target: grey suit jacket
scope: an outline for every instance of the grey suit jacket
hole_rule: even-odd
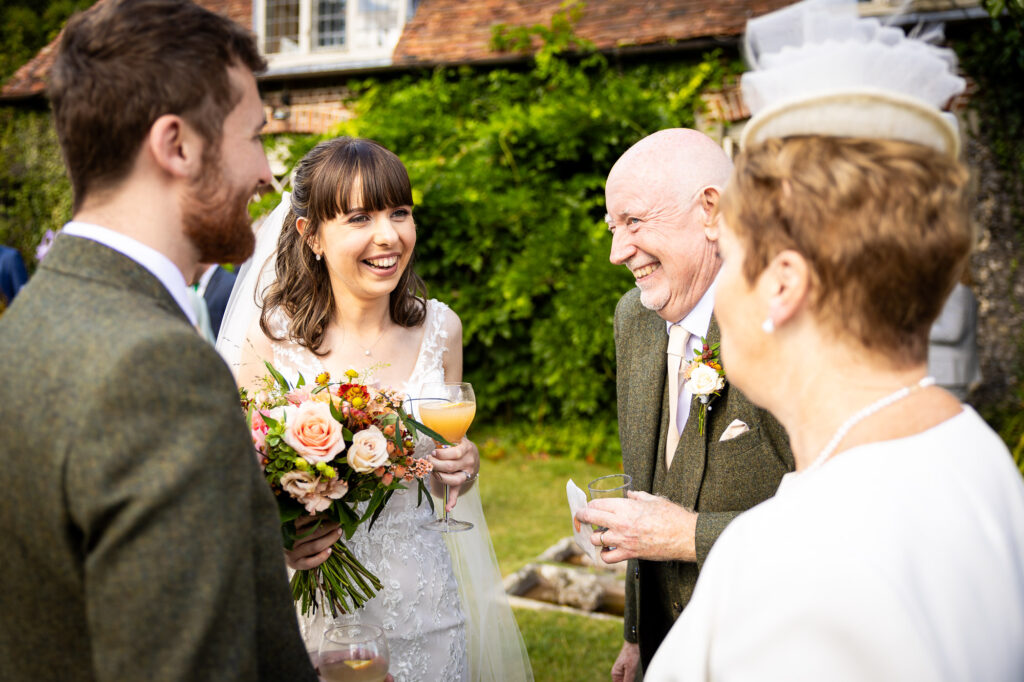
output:
[[[615,316],[618,416],[624,471],[633,478],[633,489],[661,495],[698,513],[696,536],[697,563],[631,561],[627,571],[625,627],[625,640],[639,643],[644,667],[649,662],[664,636],[689,601],[699,570],[716,538],[736,515],[773,495],[783,475],[795,467],[786,432],[770,414],[755,406],[729,384],[726,365],[726,387],[710,403],[703,437],[698,433],[697,404],[695,400],[669,470],[664,469],[664,453],[668,426],[667,339],[665,320],[641,305],[637,288],[620,298]],[[722,433],[735,418],[747,423],[749,431],[733,439],[719,442]],[[718,325],[713,318],[708,341],[718,342]]]
[[[159,280],[128,258],[92,241],[61,235],[35,276],[0,320],[0,492],[0,525],[5,531],[0,587],[0,680],[315,680],[290,599],[274,500],[256,465],[230,372],[210,346],[201,339]]]

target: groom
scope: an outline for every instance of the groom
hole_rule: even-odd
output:
[[[612,233],[611,262],[630,268],[638,286],[621,298],[615,313],[618,412],[624,471],[633,479],[629,499],[595,501],[577,515],[579,521],[609,528],[592,536],[593,544],[607,547],[602,556],[608,564],[628,560],[624,642],[612,672],[614,681],[641,679],[643,670],[691,596],[699,569],[718,535],[735,516],[774,494],[782,475],[795,466],[784,429],[766,412],[754,406],[728,383],[728,364],[725,368],[725,383],[704,407],[698,380],[686,381],[685,369],[707,342],[705,364],[721,361],[714,355],[719,333],[713,314],[715,281],[722,262],[717,253],[719,195],[731,172],[731,162],[712,140],[695,130],[671,129],[654,133],[631,147],[613,166],[606,183],[607,222]]]
[[[67,24],[49,80],[54,120],[74,192],[74,220],[65,227],[38,272],[0,321],[0,525],[4,530],[3,568],[0,572],[0,680],[317,680],[300,636],[288,589],[274,501],[258,470],[229,370],[193,329],[184,276],[203,262],[241,262],[254,247],[245,204],[271,178],[259,136],[264,120],[254,74],[265,66],[250,33],[188,0],[103,0]]]

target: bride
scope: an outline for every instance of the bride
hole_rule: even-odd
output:
[[[264,359],[294,382],[300,373],[309,380],[324,371],[337,380],[353,368],[365,379],[417,396],[425,382],[462,380],[462,327],[458,316],[442,302],[425,298],[425,286],[412,268],[416,234],[411,187],[406,169],[395,154],[370,140],[343,137],[320,143],[304,157],[295,171],[292,196],[286,195],[259,232],[256,253],[238,278],[218,341],[218,349],[233,368],[239,385],[249,387],[266,372]],[[480,462],[476,445],[465,437],[453,447],[434,450],[432,442],[424,444],[434,467],[434,490],[450,485],[449,510],[459,501],[459,515],[476,524],[474,530],[449,536],[419,528],[432,514],[426,503],[418,506],[416,489],[397,492],[371,529],[362,524],[347,544],[384,585],[380,592],[361,609],[357,618],[383,626],[391,652],[390,671],[397,682],[420,680],[527,680],[533,678],[521,637],[505,596],[475,484]],[[309,569],[325,561],[341,532],[335,524],[325,524],[285,554],[291,569]],[[316,649],[325,624],[321,616],[302,623],[309,648]]]

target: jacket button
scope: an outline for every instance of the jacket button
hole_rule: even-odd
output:
[[[639,570],[638,566],[635,566],[634,569],[634,578],[638,580],[639,578]]]
[[[681,613],[682,609],[682,608],[679,602],[673,602],[672,606],[675,613],[677,614]]]

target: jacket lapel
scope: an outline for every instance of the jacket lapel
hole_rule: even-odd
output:
[[[691,509],[696,507],[706,462],[708,440],[712,434],[710,412],[707,416],[703,436],[698,431],[699,412],[704,408],[698,399],[691,398],[689,416],[673,460],[673,469],[679,462],[683,468],[682,474],[682,496],[679,501],[683,506]],[[720,342],[720,333],[716,319],[712,316],[707,337],[706,338],[709,345]],[[719,396],[712,399],[709,405],[712,409],[720,409],[725,400],[725,392],[729,387],[727,383]]]
[[[667,364],[666,356],[668,340],[664,321],[656,314],[642,315],[642,325],[638,333],[643,342],[635,345],[635,354],[631,364],[630,405],[628,433],[633,434],[634,460],[637,480],[633,481],[633,490],[651,490],[657,458],[664,454],[658,449],[664,447],[662,437],[662,405],[665,393]]]

